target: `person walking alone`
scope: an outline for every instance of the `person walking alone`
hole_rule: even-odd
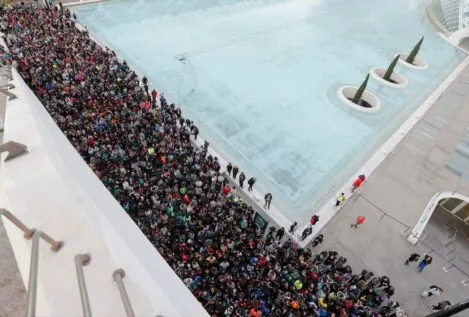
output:
[[[294,234],[295,230],[296,231],[297,224],[296,220],[290,227],[289,232],[290,234]]]
[[[420,256],[420,255],[416,253],[412,253],[406,261],[405,263],[406,267],[410,262],[417,262],[419,260]]]
[[[363,224],[365,220],[365,217],[361,216],[358,216],[356,220],[356,223],[350,225],[352,226],[349,226],[357,229],[359,225]]]
[[[270,209],[271,202],[273,197],[271,193],[267,193],[264,198],[265,200],[264,208]]]
[[[418,271],[419,273],[423,271],[426,266],[432,263],[432,257],[428,255],[424,255],[424,257],[420,262],[418,266]]]
[[[237,175],[239,171],[239,168],[235,165],[233,168],[233,179],[236,179]]]
[[[242,189],[243,187],[243,185],[246,177],[244,173],[245,172],[241,172],[239,176],[239,185]]]
[[[251,177],[248,181],[248,186],[249,184],[248,191],[253,191],[253,185],[255,184],[256,180],[255,178]]]

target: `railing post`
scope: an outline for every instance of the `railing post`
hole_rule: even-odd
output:
[[[39,242],[41,237],[43,239],[51,245],[51,250],[57,252],[63,247],[64,243],[61,241],[57,241],[53,239],[49,236],[42,232],[31,229],[33,232],[32,239],[32,243],[30,265],[29,280],[28,284],[27,305],[27,317],[36,317],[36,306],[37,290],[38,270],[39,248]],[[44,236],[48,238],[46,240]]]
[[[36,308],[37,286],[38,267],[39,249],[39,243],[40,233],[36,231],[33,235],[32,244],[30,264],[29,280],[28,284],[27,307],[27,317],[36,317]]]
[[[87,266],[90,262],[91,258],[89,254],[77,254],[75,257],[75,264],[76,270],[79,289],[83,314],[84,317],[92,317],[91,308],[88,295],[85,278],[84,277],[83,266]]]
[[[2,208],[1,210],[0,208],[0,216],[2,215],[6,217],[6,218],[20,229],[24,234],[24,238],[26,239],[30,239],[32,238],[35,231],[35,230],[29,228],[11,213],[7,210]]]
[[[116,269],[113,273],[112,275],[115,282],[117,283],[119,291],[125,310],[127,317],[135,317],[131,304],[130,300],[127,293],[125,286],[123,282],[123,278],[125,277],[125,271],[122,269]]]

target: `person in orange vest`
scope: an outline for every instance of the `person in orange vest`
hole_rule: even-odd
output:
[[[362,216],[358,216],[356,222],[357,223],[351,224],[351,227],[356,228],[358,228],[358,226],[364,223],[365,219],[366,218]]]
[[[251,308],[250,312],[250,316],[253,317],[261,317],[261,313],[260,310],[254,309],[256,308]]]

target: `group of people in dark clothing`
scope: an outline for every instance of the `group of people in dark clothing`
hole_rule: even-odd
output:
[[[273,230],[257,227],[253,221],[254,209],[242,201],[236,190],[242,190],[246,176],[235,166],[228,165],[227,172],[234,179],[238,178],[240,189],[230,187],[217,157],[208,154],[208,143],[198,148],[191,139],[197,129],[193,122],[183,117],[181,109],[150,88],[146,77],[142,82],[125,61],[120,61],[114,52],[95,43],[86,31],[79,30],[70,11],[61,7],[52,9],[23,5],[2,9],[0,23],[9,47],[0,50],[1,62],[14,65],[66,136],[96,175],[120,203],[211,316],[311,316],[360,317],[394,316],[399,304],[391,300],[394,290],[387,276],[379,277],[365,270],[355,275],[345,259],[333,251],[314,252],[312,248],[302,249],[290,239],[284,228]],[[269,192],[265,197],[265,208],[270,208],[272,196]],[[252,191],[256,179],[248,179],[248,191]],[[319,234],[313,242],[313,247],[322,242],[323,236]]]

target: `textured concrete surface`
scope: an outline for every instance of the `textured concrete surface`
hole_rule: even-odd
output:
[[[3,222],[0,216],[0,317],[11,317],[24,316],[26,304],[26,290],[19,272],[10,242],[6,233]],[[6,97],[2,94],[0,94],[0,126],[1,128],[5,115]],[[3,134],[0,132],[0,143],[3,142]],[[3,80],[1,77],[0,80],[3,84]]]
[[[24,316],[26,305],[26,291],[23,282],[19,273],[15,258],[8,238],[6,234],[3,222],[1,222],[0,225],[0,316],[5,317],[11,317]]]
[[[351,199],[323,231],[325,240],[320,249],[335,249],[346,256],[354,269],[359,270],[365,268],[373,270],[376,274],[389,276],[396,289],[396,299],[403,305],[409,316],[424,316],[431,311],[430,305],[444,299],[456,303],[469,297],[469,287],[463,285],[461,281],[468,280],[469,268],[469,255],[466,225],[462,222],[458,223],[458,258],[452,261],[452,265],[446,273],[442,268],[447,265],[444,245],[448,235],[448,223],[457,222],[456,218],[437,210],[434,214],[420,242],[415,247],[405,240],[410,229],[416,224],[426,205],[435,192],[453,190],[469,195],[469,183],[457,173],[448,169],[447,165],[454,155],[454,151],[469,126],[469,66],[456,79],[427,113],[394,151],[367,180],[358,196]],[[435,261],[421,273],[417,272],[415,265],[407,267],[402,264],[411,252],[429,253]],[[445,290],[439,298],[421,299],[419,294],[431,284],[437,284]],[[350,228],[350,224],[360,215],[366,217],[365,223],[357,229]],[[458,313],[458,316],[469,316],[469,312]]]

